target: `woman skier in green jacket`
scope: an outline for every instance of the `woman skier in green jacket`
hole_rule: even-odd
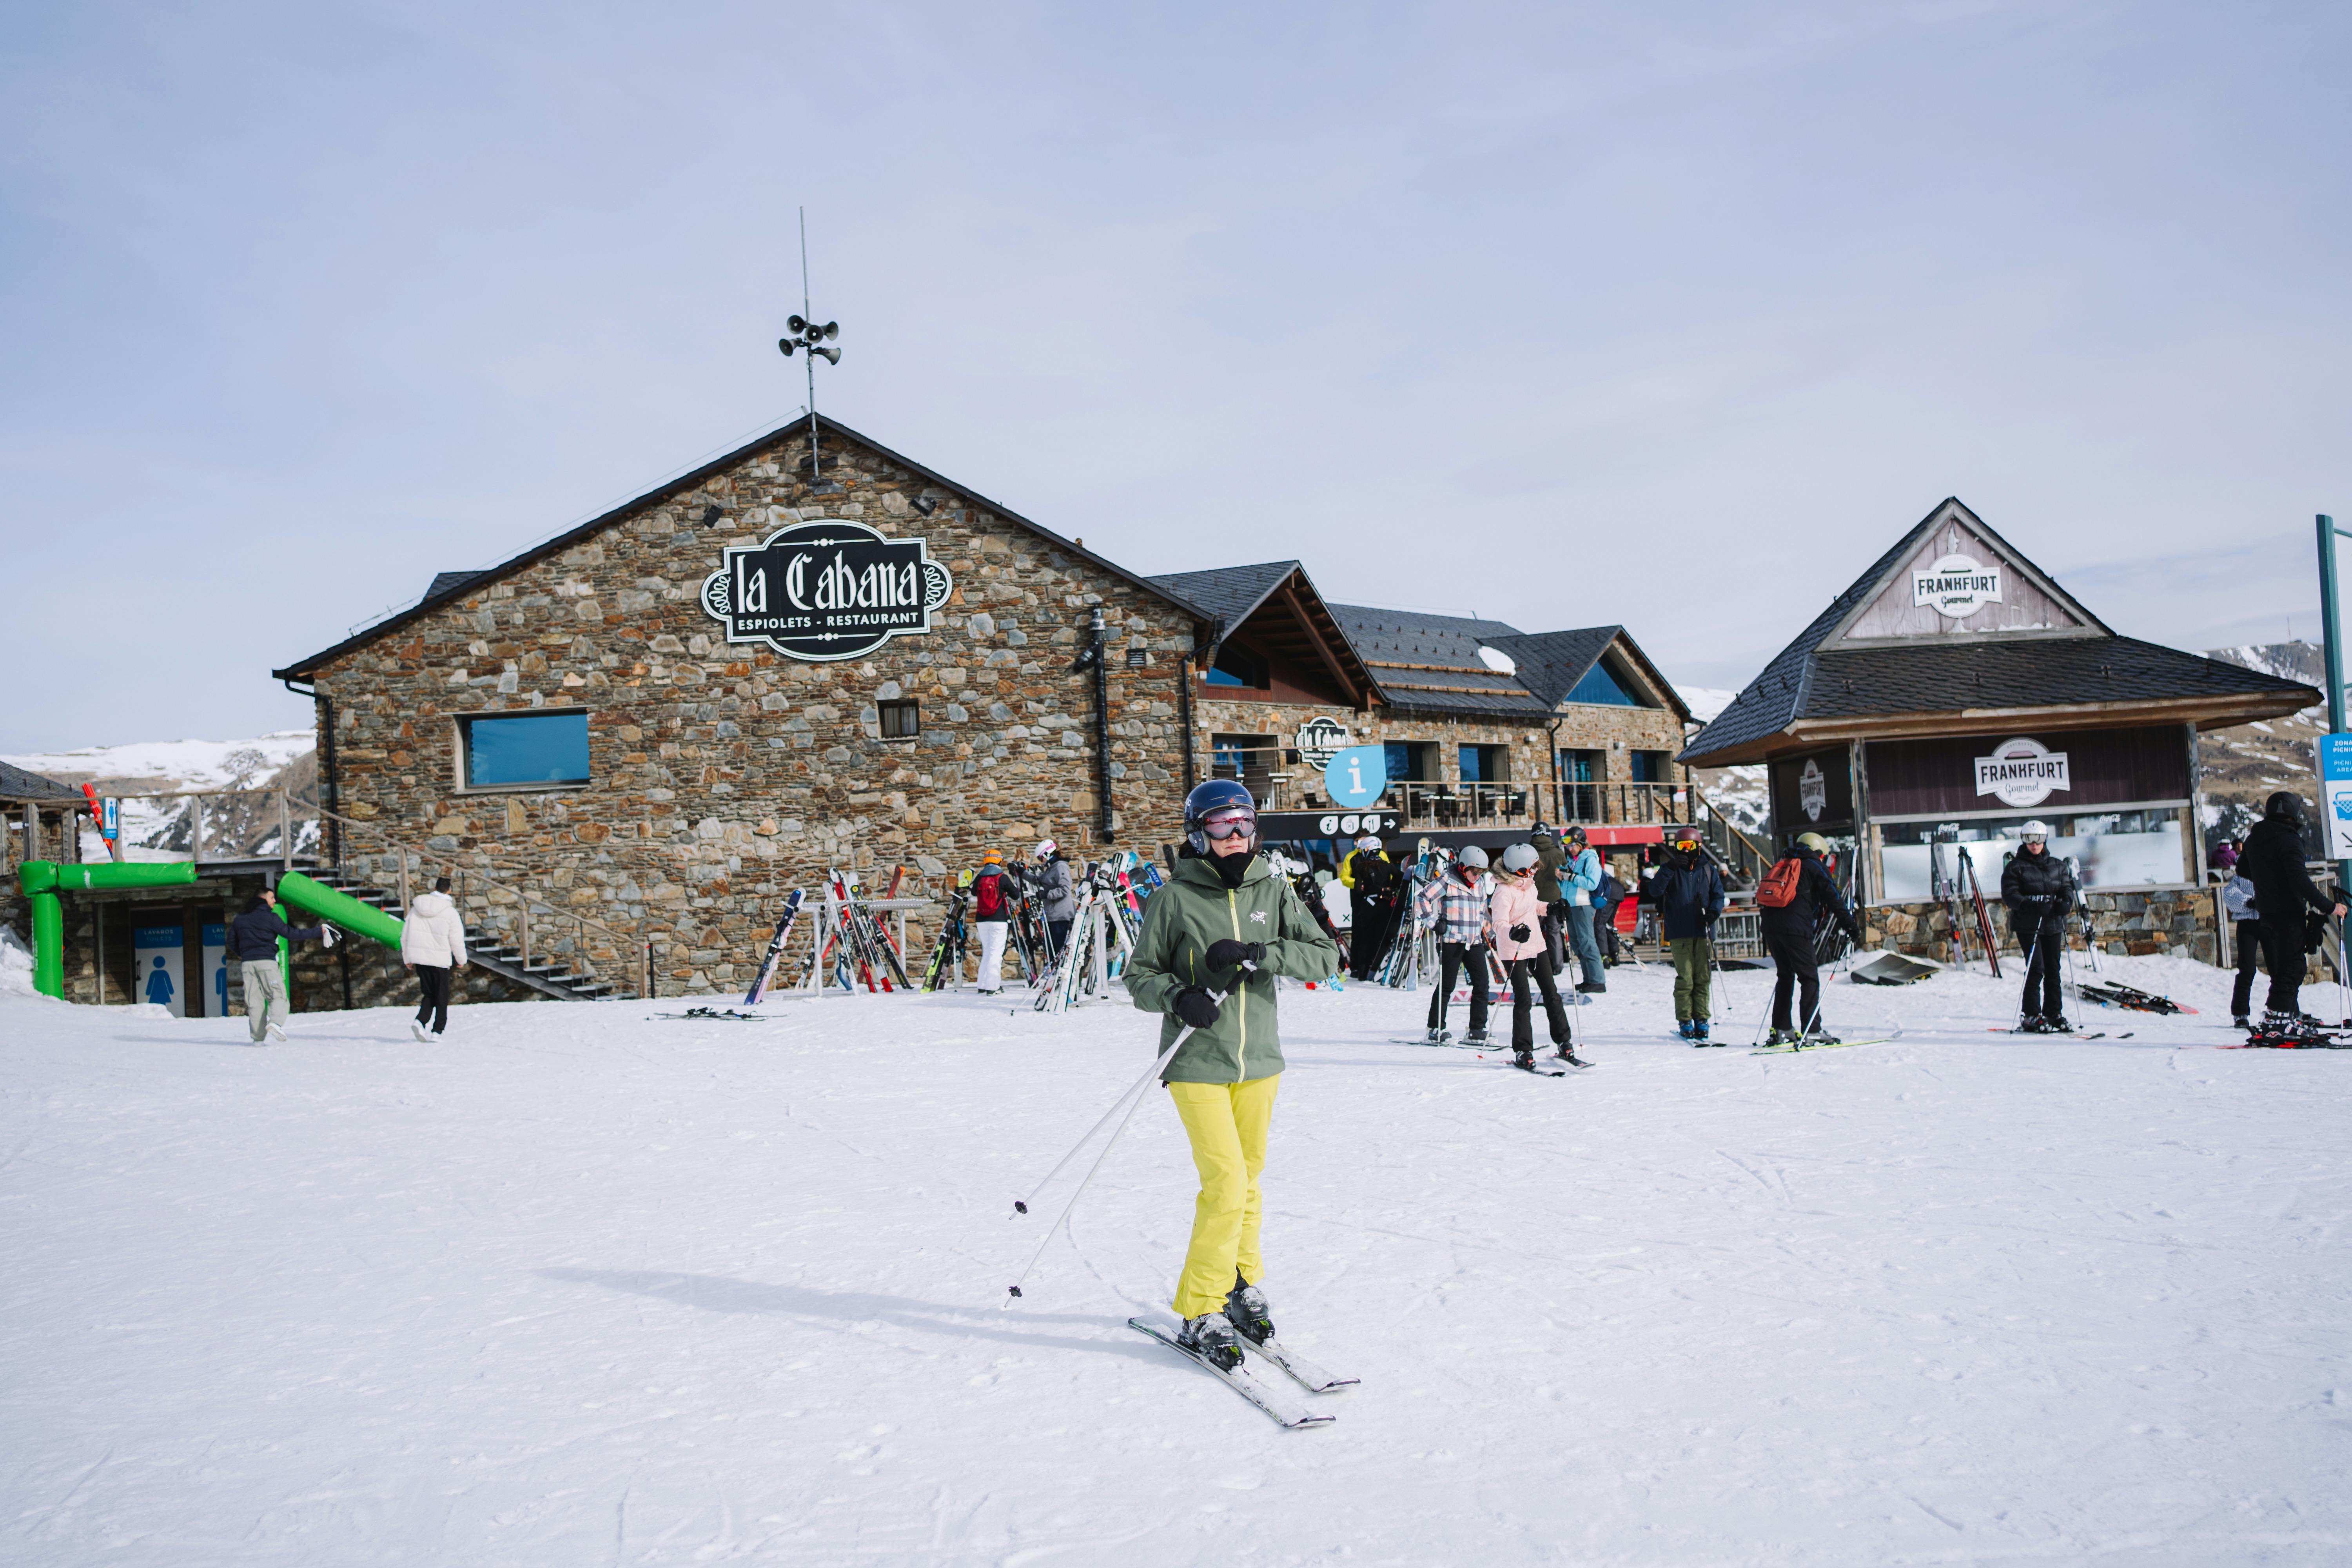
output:
[[[1255,803],[1242,784],[1214,779],[1193,789],[1185,803],[1186,847],[1167,884],[1149,900],[1125,978],[1136,1007],[1166,1015],[1158,1049],[1165,1051],[1185,1026],[1194,1031],[1161,1073],[1188,1137],[1201,1183],[1191,1240],[1174,1301],[1185,1345],[1228,1367],[1242,1360],[1237,1335],[1261,1343],[1275,1332],[1260,1280],[1260,1174],[1283,1061],[1277,1032],[1276,975],[1324,981],[1339,968],[1339,951],[1288,885],[1258,857]]]

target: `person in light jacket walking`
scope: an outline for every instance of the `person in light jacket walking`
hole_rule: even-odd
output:
[[[1576,1055],[1566,1013],[1552,970],[1541,922],[1544,904],[1534,883],[1539,859],[1535,846],[1519,844],[1505,847],[1501,858],[1502,872],[1490,900],[1490,919],[1496,954],[1504,963],[1513,993],[1512,1042],[1517,1067],[1533,1071],[1533,1039],[1529,986],[1530,974],[1542,994],[1551,1040],[1560,1059],[1579,1067],[1589,1065]]]
[[[466,928],[449,894],[452,879],[443,876],[436,878],[433,890],[418,896],[403,917],[400,949],[404,965],[417,976],[422,1000],[411,1031],[421,1044],[439,1039],[446,1029],[454,973],[467,963]]]

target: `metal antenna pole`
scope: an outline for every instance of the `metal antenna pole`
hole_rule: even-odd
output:
[[[814,391],[814,364],[815,356],[813,353],[806,356],[807,389],[811,444],[811,485],[814,489],[819,476],[818,455],[819,434]],[[805,207],[798,208],[803,280],[803,317],[814,316],[810,300],[809,276],[805,228]]]

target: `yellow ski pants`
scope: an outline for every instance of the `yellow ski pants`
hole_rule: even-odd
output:
[[[1280,1074],[1234,1084],[1172,1082],[1167,1086],[1187,1135],[1201,1182],[1191,1240],[1173,1305],[1179,1316],[1186,1319],[1222,1310],[1237,1274],[1255,1284],[1262,1275],[1259,1238],[1262,1212],[1259,1178],[1265,1161],[1266,1139],[1280,1078]]]

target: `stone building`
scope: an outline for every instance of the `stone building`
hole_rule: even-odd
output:
[[[1868,912],[1871,941],[1942,959],[1952,957],[1952,891],[1964,852],[1989,904],[1998,905],[2000,871],[2029,819],[2049,825],[2051,852],[2078,860],[2103,948],[2136,953],[2181,950],[2210,961],[2217,955],[2215,894],[2205,886],[2198,754],[2200,731],[2288,715],[2320,700],[2309,685],[2118,635],[1957,500],[1949,498],[1910,529],[1807,626],[1690,744],[1680,759],[1694,768],[1766,763],[1773,843],[1814,830],[1832,842]]]
[[[738,987],[786,895],[838,869],[878,893],[898,867],[933,893],[990,847],[1016,854],[1050,837],[1085,858],[1115,847],[1156,857],[1180,839],[1183,793],[1211,773],[1248,778],[1267,808],[1270,836],[1328,842],[1341,816],[1318,797],[1318,758],[1332,742],[1384,745],[1399,782],[1370,819],[1384,831],[1496,840],[1541,817],[1589,820],[1638,839],[1696,808],[1670,772],[1689,713],[1622,627],[1528,636],[1500,623],[1325,604],[1297,562],[1143,578],[830,420],[818,422],[822,469],[811,471],[809,423],[800,421],[484,572],[441,574],[417,605],[274,674],[317,697],[327,859],[350,885],[399,901],[436,871],[456,873],[471,919],[521,960],[556,962],[611,990],[698,994]],[[398,965],[381,951],[337,958],[362,1006],[404,990]],[[339,1004],[345,976],[309,956],[295,976],[298,1005]],[[521,994],[507,973],[469,974],[479,996]]]

